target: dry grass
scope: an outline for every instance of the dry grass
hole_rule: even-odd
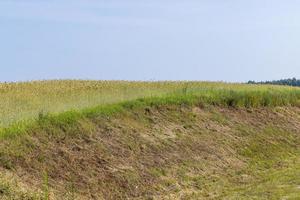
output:
[[[0,199],[63,199],[233,199],[288,199],[300,196],[299,184],[300,131],[299,88],[200,82],[153,82],[75,81],[71,80],[0,84],[0,133]],[[7,178],[6,174],[12,174],[13,178]]]
[[[257,91],[257,92],[274,90],[284,92],[283,95],[287,92],[300,92],[300,89],[288,87],[268,86],[256,86],[241,84],[232,84],[205,82],[137,82],[115,81],[86,81],[64,80],[59,80],[55,81],[42,81],[18,83],[0,83],[0,127],[6,126],[18,121],[37,118],[41,113],[57,113],[73,109],[79,110],[100,105],[117,103],[119,102],[148,97],[159,97],[177,93],[183,93],[209,95],[211,92],[218,91],[220,97],[224,92],[233,91],[237,92],[250,91]]]
[[[16,176],[22,177],[22,183],[29,185],[32,190],[43,189],[43,183],[44,171],[48,171],[50,196],[53,199],[71,199],[75,197],[79,199],[254,199],[277,199],[296,196],[300,194],[298,187],[300,183],[299,174],[300,139],[299,108],[293,107],[248,109],[244,108],[238,109],[209,106],[202,107],[170,105],[162,105],[145,108],[143,107],[126,110],[111,117],[105,116],[96,116],[79,119],[76,123],[68,124],[58,124],[48,123],[33,127],[26,133],[16,138],[9,138],[2,141],[0,147],[1,162],[0,166],[14,172]]]

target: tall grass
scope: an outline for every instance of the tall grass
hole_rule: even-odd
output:
[[[242,106],[249,107],[287,105],[295,105],[299,103],[300,95],[300,89],[280,86],[260,85],[234,84],[229,84],[218,82],[138,82],[116,81],[91,81],[69,80],[56,80],[52,81],[43,81],[12,83],[0,83],[0,127],[6,127],[17,122],[25,120],[38,119],[49,113],[55,114],[70,110],[79,111],[93,107],[109,105],[139,99],[149,98],[153,100],[160,97],[160,102],[167,101],[200,101],[211,104],[233,106]],[[20,130],[23,127],[18,126]]]

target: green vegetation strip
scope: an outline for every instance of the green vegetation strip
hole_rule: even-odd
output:
[[[113,81],[93,81],[71,80],[55,80],[51,81],[41,81],[14,83],[0,83],[0,127],[7,127],[17,122],[32,119],[36,119],[40,115],[44,113],[59,113],[71,110],[75,110],[80,111],[84,109],[102,105],[114,104],[126,101],[131,101],[140,98],[164,97],[176,94],[185,94],[203,96],[206,98],[217,98],[210,101],[217,101],[221,98],[227,98],[232,95],[235,99],[245,95],[252,95],[253,100],[244,104],[260,104],[261,100],[255,100],[257,97],[255,93],[268,92],[280,93],[279,96],[287,96],[274,99],[266,97],[265,104],[281,104],[278,100],[290,101],[290,96],[299,94],[300,88],[287,87],[283,86],[261,85],[239,84],[233,84],[218,82],[187,82],[183,81],[143,82]],[[258,98],[262,97],[259,94]]]
[[[220,89],[193,89],[195,90],[185,88],[184,89],[165,96],[141,98],[135,100],[131,100],[118,103],[97,106],[92,108],[87,108],[80,110],[71,110],[57,114],[40,112],[37,119],[33,120],[25,120],[14,123],[7,127],[0,129],[0,137],[2,138],[11,137],[25,132],[33,126],[42,126],[50,123],[60,125],[74,123],[79,119],[87,117],[91,117],[101,115],[107,116],[130,109],[141,107],[165,105],[178,105],[182,104],[193,105],[203,105],[207,104],[216,106],[256,108],[259,107],[290,106],[300,106],[300,90],[296,90],[283,88],[264,90],[242,90]]]

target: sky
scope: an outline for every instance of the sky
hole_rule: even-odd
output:
[[[269,80],[293,77],[300,77],[300,0],[253,0],[249,1],[233,0],[0,0],[0,82],[9,81],[20,81],[54,79],[137,80],[153,81],[160,80],[199,80],[241,82],[252,80]]]

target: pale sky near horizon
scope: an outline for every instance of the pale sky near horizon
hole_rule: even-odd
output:
[[[293,77],[300,77],[300,0],[253,0],[249,1],[231,0],[42,0],[0,0],[0,81],[19,81],[49,79],[97,79],[114,80],[118,79],[127,80],[200,80],[242,82],[250,80],[269,80]]]

